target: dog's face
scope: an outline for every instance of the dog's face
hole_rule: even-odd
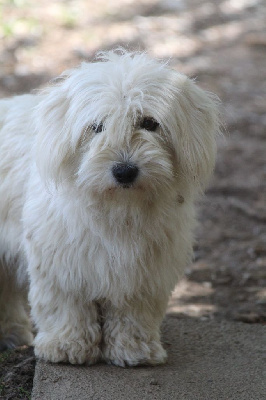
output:
[[[86,191],[89,196],[114,199],[122,195],[124,199],[150,199],[177,194],[178,188],[193,187],[197,190],[207,181],[213,168],[215,156],[215,135],[218,129],[217,107],[212,97],[204,92],[185,76],[174,71],[142,54],[117,54],[112,52],[105,55],[103,61],[90,64],[85,63],[78,69],[65,73],[62,82],[47,91],[35,112],[37,132],[36,160],[40,173],[44,180],[59,183],[71,181],[79,188]]]

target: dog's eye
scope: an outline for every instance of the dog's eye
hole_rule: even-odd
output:
[[[99,133],[103,131],[104,127],[103,123],[101,122],[99,123],[95,123],[92,125],[92,129],[95,133]]]
[[[141,121],[140,126],[140,128],[149,131],[154,131],[158,128],[159,124],[157,121],[150,117],[146,117]]]

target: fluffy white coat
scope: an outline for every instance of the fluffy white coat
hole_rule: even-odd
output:
[[[0,100],[0,342],[3,348],[32,342],[32,335],[27,313],[27,282],[32,316],[37,332],[34,342],[36,355],[52,362],[93,363],[102,358],[116,365],[158,364],[166,361],[166,353],[160,342],[160,327],[170,294],[191,258],[195,217],[194,202],[212,173],[216,154],[215,136],[219,129],[217,106],[215,97],[198,88],[190,79],[143,54],[111,52],[99,55],[101,59],[94,63],[83,63],[79,68],[65,72],[57,82],[38,95],[26,95]],[[139,172],[135,181],[129,186],[120,186],[112,173],[114,165],[135,164]],[[150,118],[158,124],[154,131],[142,127],[144,118]]]

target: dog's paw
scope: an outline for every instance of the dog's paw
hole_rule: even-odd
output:
[[[0,332],[0,352],[5,350],[12,349],[18,346],[27,345],[32,345],[33,339],[33,335],[31,331],[21,326],[17,325],[9,327],[8,331],[9,332],[5,334],[2,332]]]
[[[103,349],[103,357],[107,363],[122,367],[130,366],[145,365],[156,365],[165,363],[167,359],[167,354],[160,343],[154,340],[149,342],[147,342],[133,338],[128,340],[127,344],[123,341],[116,340],[114,344],[110,344],[106,343]]]
[[[65,340],[59,340],[58,338],[54,338],[48,337],[44,334],[38,334],[34,341],[35,347],[35,355],[40,358],[55,363],[64,362],[68,362],[72,364],[85,364],[85,363],[89,365],[94,364],[100,359],[101,353],[97,342],[93,344],[81,338],[77,339]]]

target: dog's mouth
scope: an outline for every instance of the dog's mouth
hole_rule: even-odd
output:
[[[134,187],[134,185],[132,184],[119,184],[118,188],[119,187],[123,189],[129,189]]]
[[[111,193],[122,191],[124,191],[126,188],[128,192],[131,188],[132,191],[143,191],[143,186],[139,184],[128,184],[123,183],[125,184],[119,184],[112,186],[111,185],[108,189],[108,192]]]
[[[109,191],[113,191],[121,189],[138,189],[138,187],[136,185],[132,184],[118,184],[109,188]]]

